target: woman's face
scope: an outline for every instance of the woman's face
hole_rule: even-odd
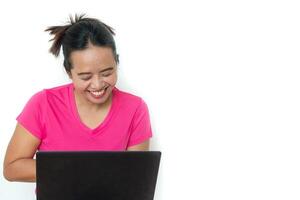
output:
[[[75,93],[80,100],[84,103],[91,104],[103,104],[108,100],[115,85],[117,80],[117,65],[115,61],[113,53],[111,48],[107,47],[101,47],[90,45],[87,49],[74,51],[71,53],[70,57],[72,65],[72,68],[69,75],[73,82],[75,90]]]

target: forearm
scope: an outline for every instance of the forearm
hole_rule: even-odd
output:
[[[127,150],[128,151],[149,151],[150,141],[148,140],[140,144],[128,147]]]
[[[6,179],[10,181],[29,182],[35,182],[36,180],[36,161],[37,160],[25,158],[27,159],[19,159],[11,163],[6,166],[4,166],[4,175]]]

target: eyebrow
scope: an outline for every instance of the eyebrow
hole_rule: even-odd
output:
[[[93,73],[90,72],[83,72],[76,74],[80,76],[81,75],[89,75]],[[100,73],[107,72],[105,71],[113,70],[113,67],[109,67],[109,68],[104,69],[99,72]]]

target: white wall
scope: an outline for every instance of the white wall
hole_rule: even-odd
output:
[[[69,14],[86,13],[91,17],[99,18],[116,29],[116,39],[121,61],[119,72],[119,87],[143,97],[149,106],[155,136],[152,144],[152,150],[161,150],[163,154],[156,194],[156,200],[196,199],[207,200],[229,199],[234,200],[299,199],[300,175],[300,147],[299,143],[300,137],[300,71],[299,60],[300,50],[299,5],[298,1],[280,0],[223,1],[219,0],[201,1],[184,0],[180,1],[140,1],[136,0],[120,1],[77,1],[72,0],[56,1],[15,1],[0,2],[1,35],[0,40],[1,69],[0,82],[1,99],[0,110],[0,159],[3,160],[7,144],[14,129],[15,119],[31,95],[41,89],[56,86],[69,81],[64,73],[61,59],[56,59],[47,52],[50,46],[48,34],[42,31],[48,26],[66,22]],[[34,184],[6,182],[1,176],[0,181],[0,199],[34,200]]]

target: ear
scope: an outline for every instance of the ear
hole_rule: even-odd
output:
[[[119,64],[119,54],[116,54],[115,60],[117,65]]]
[[[68,75],[70,79],[72,79],[72,75],[70,70],[69,72],[67,72]]]

